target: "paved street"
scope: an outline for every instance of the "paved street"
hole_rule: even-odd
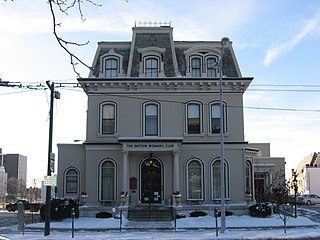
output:
[[[0,210],[0,233],[3,233],[9,231],[9,229],[13,226],[18,226],[18,218],[17,216],[18,212],[9,212],[5,210],[1,209]],[[40,220],[40,215],[41,214],[37,213],[32,214],[31,212],[27,211],[25,213],[25,223],[39,222]]]
[[[309,205],[311,206],[301,205],[303,206],[298,206],[297,212],[299,216],[303,216],[307,217],[311,220],[320,224],[320,205]]]

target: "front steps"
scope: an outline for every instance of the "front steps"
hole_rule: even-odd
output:
[[[157,207],[154,206],[150,207],[129,207],[128,212],[128,220],[131,221],[170,221],[174,220],[174,211],[172,207]]]

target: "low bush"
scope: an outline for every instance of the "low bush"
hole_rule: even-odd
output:
[[[202,211],[195,211],[190,213],[190,217],[194,217],[205,216],[207,215],[207,213]]]
[[[249,207],[249,215],[255,217],[259,217],[264,218],[270,216],[271,216],[272,210],[271,212],[271,208],[268,204],[264,203],[260,203],[253,205]]]
[[[96,214],[96,218],[111,218],[113,215],[111,213],[107,212],[100,212]]]

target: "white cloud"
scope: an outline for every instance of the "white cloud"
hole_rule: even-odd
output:
[[[320,28],[320,16],[319,14],[308,20],[307,20],[300,30],[299,32],[290,39],[283,43],[276,46],[270,48],[267,53],[264,60],[264,66],[268,66],[276,59],[292,50],[295,46],[299,44],[303,39],[310,35],[315,31]]]

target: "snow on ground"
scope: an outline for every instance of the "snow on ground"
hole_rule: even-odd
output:
[[[211,216],[177,219],[177,230],[172,229],[168,230],[145,229],[141,230],[119,229],[120,224],[120,220],[111,218],[107,219],[91,218],[83,218],[75,219],[74,226],[76,230],[74,233],[74,239],[81,239],[88,240],[93,239],[97,240],[102,239],[243,239],[266,238],[309,238],[320,237],[320,232],[319,225],[305,217],[289,218],[287,225],[288,226],[287,233],[284,233],[283,222],[277,215],[267,218],[256,218],[248,216],[230,216],[226,217],[227,230],[223,233],[218,232],[218,237],[216,237],[215,224],[215,218]],[[72,223],[72,219],[66,219],[60,222],[51,222],[51,232],[49,236],[44,236],[44,223],[39,223],[29,224],[26,226],[27,230],[24,234],[16,231],[17,226],[12,227],[8,234],[1,234],[0,239],[10,239],[14,240],[19,239],[73,239],[71,229]],[[123,223],[124,228],[128,223],[124,218]],[[218,226],[220,226],[220,217],[218,220]]]

